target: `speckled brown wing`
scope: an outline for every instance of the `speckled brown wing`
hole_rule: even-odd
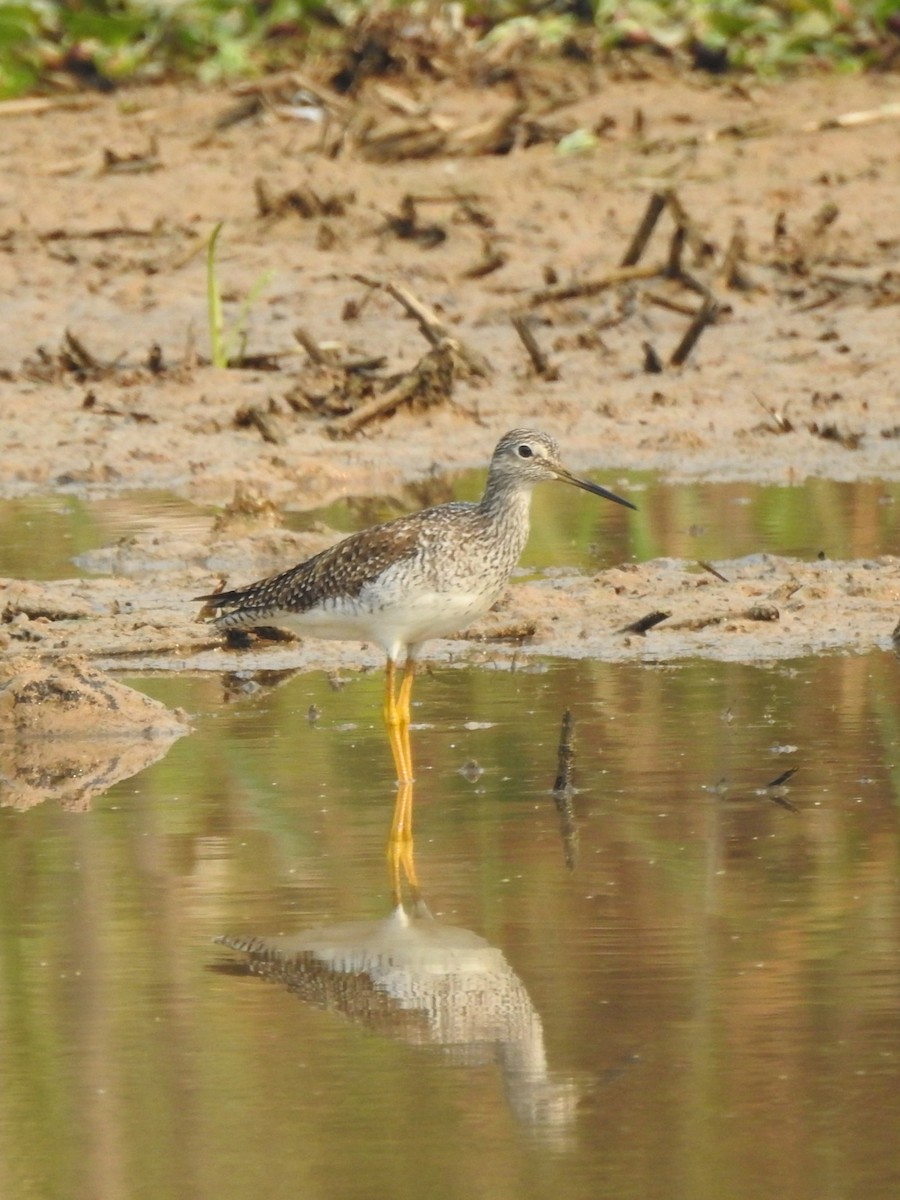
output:
[[[225,628],[251,627],[267,619],[275,619],[286,611],[298,613],[306,612],[324,602],[357,595],[365,585],[373,581],[391,564],[413,556],[418,546],[422,512],[356,533],[292,568],[242,588],[196,597],[212,609],[221,611],[216,623]]]

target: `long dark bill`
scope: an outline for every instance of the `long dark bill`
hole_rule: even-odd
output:
[[[579,488],[628,508],[637,511],[636,505],[601,486],[590,482],[574,475],[567,471],[556,468],[556,473],[558,478]]]

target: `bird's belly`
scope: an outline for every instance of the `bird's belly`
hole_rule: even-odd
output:
[[[431,638],[448,636],[457,632],[481,615],[489,608],[494,598],[475,591],[445,593],[422,590],[407,595],[397,602],[382,604],[379,610],[373,614],[373,620],[377,625],[379,632],[376,638],[387,650],[388,643],[395,645],[415,645]]]
[[[394,598],[387,598],[377,590],[364,588],[357,597],[330,600],[300,613],[288,612],[273,614],[272,622],[294,630],[302,635],[328,639],[370,641],[382,647],[388,655],[395,657],[402,649],[435,637],[443,637],[457,632],[488,609],[495,597],[478,591],[445,593],[423,589],[408,590]]]

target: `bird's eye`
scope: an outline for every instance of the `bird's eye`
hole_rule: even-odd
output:
[[[526,444],[521,444],[518,448],[517,452],[520,458],[532,458],[534,453],[531,447]]]

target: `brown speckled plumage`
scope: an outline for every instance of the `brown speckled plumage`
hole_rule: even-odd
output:
[[[247,628],[286,611],[301,613],[323,602],[357,594],[362,587],[376,579],[389,564],[414,554],[417,542],[417,529],[411,518],[402,518],[398,521],[358,532],[293,567],[243,588],[200,598],[225,611],[216,621],[222,628]],[[394,528],[400,523],[408,525],[406,530]]]
[[[404,654],[413,659],[422,641],[456,632],[490,608],[500,596],[528,538],[531,491],[539,481],[557,478],[632,507],[608,491],[571,475],[560,462],[557,444],[550,436],[531,430],[513,430],[502,438],[494,452],[485,493],[478,503],[454,502],[438,506],[356,533],[291,569],[245,587],[198,598],[221,612],[216,623],[225,629],[277,624],[319,637],[375,641],[394,663]]]

